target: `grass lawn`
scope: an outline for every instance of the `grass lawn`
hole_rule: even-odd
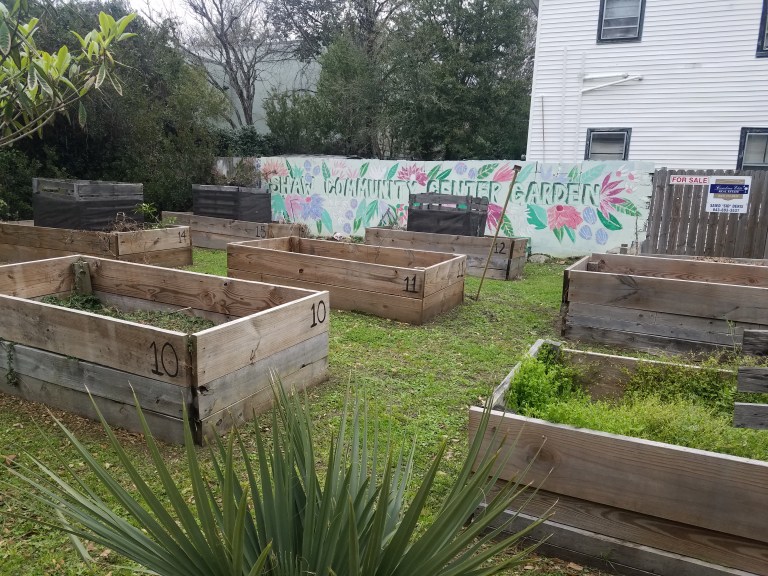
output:
[[[309,392],[321,443],[329,439],[349,387],[364,393],[372,409],[406,441],[417,438],[416,476],[423,474],[440,443],[446,438],[450,446],[432,503],[432,509],[458,467],[466,446],[467,405],[480,403],[537,338],[555,338],[561,296],[563,264],[527,264],[523,282],[485,281],[479,302],[466,298],[464,305],[423,326],[417,327],[362,314],[336,311],[331,314],[330,379]],[[14,485],[3,487],[0,499],[0,574],[17,576],[129,574],[120,565],[122,560],[110,551],[96,548],[91,552],[97,562],[95,567],[84,567],[70,547],[67,538],[36,523],[13,518],[14,514],[40,516],[42,512]],[[0,457],[10,461],[25,451],[40,457],[47,463],[54,463],[54,453],[62,458],[58,467],[85,473],[85,466],[75,456],[43,406],[0,395]],[[115,462],[99,424],[54,411],[103,462]],[[600,574],[575,565],[534,557],[524,566],[510,574],[527,574],[537,576],[563,576],[567,574]],[[226,275],[226,255],[222,251],[195,250],[193,270]],[[137,462],[146,461],[142,438],[137,434],[119,433]],[[181,447],[164,446],[167,463],[183,483]],[[466,278],[466,294],[475,295],[479,279]],[[247,426],[243,431],[247,441],[252,442],[258,426]]]

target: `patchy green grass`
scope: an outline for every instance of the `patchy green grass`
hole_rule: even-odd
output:
[[[562,286],[562,264],[528,264],[523,282],[485,281],[479,302],[466,297],[465,304],[420,328],[359,313],[333,311],[331,315],[330,380],[309,391],[320,444],[326,445],[337,420],[348,387],[366,395],[372,410],[404,441],[417,438],[417,476],[425,471],[443,438],[449,442],[449,449],[431,505],[432,509],[447,486],[447,480],[458,471],[466,446],[467,406],[481,402],[536,338],[555,338]],[[64,536],[17,515],[43,519],[47,516],[13,484],[2,487],[0,501],[0,574],[19,576],[127,575],[129,571],[119,568],[122,562],[114,553],[96,547],[91,551],[97,563],[92,569],[81,564]],[[54,454],[62,458],[57,468],[85,475],[85,465],[79,461],[43,406],[0,395],[0,458],[17,462],[24,451],[52,463]],[[52,411],[104,462],[116,463],[99,425],[60,411]],[[508,575],[556,576],[599,573],[545,558],[532,558],[529,563]],[[193,271],[226,275],[225,252],[195,249]],[[140,464],[147,460],[142,438],[136,434],[118,432],[134,460]],[[182,448],[164,445],[164,455],[175,476],[184,484]],[[245,441],[253,445],[258,425],[242,430]],[[466,295],[477,293],[478,278],[466,278]],[[201,458],[207,460],[205,449],[200,449]],[[44,441],[41,430],[50,440]]]

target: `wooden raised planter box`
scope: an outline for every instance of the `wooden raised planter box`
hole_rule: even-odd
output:
[[[502,458],[508,457],[500,474],[501,480],[513,479],[533,460],[532,468],[523,481],[542,486],[507,530],[517,530],[543,514],[554,504],[554,515],[530,535],[535,540],[551,535],[541,552],[631,575],[698,576],[768,574],[768,514],[762,513],[768,509],[768,462],[759,461],[563,425],[506,412],[501,407],[493,411],[484,446],[506,445]],[[564,362],[591,366],[589,391],[595,398],[619,394],[627,372],[644,360],[567,350],[560,350]],[[483,409],[471,406],[469,416],[469,436],[474,437]],[[501,402],[517,366],[495,391],[494,397]],[[543,341],[538,341],[530,353],[535,355]]]
[[[495,245],[491,237],[479,237],[406,231],[372,227],[365,230],[365,244],[379,246],[467,255],[467,274],[471,276],[482,276],[489,253],[493,244],[493,250],[486,274],[486,278],[505,280],[516,280],[522,278],[527,255],[527,238],[498,238]]]
[[[234,243],[227,245],[227,264],[229,277],[257,280],[330,292],[331,306],[337,309],[360,311],[391,319],[414,324],[421,324],[463,302],[466,256],[309,239],[292,236],[282,238]]]
[[[648,351],[710,351],[721,347],[732,348],[740,346],[744,329],[763,329],[768,326],[768,267],[744,264],[612,254],[591,254],[565,270],[561,313],[563,337],[570,339]]]
[[[192,246],[188,227],[180,226],[124,232],[108,232],[73,230],[58,228],[49,228],[29,225],[29,221],[22,222],[0,222],[0,263],[12,263],[43,259],[76,254],[83,254],[113,259],[170,267],[188,266],[192,264]]]
[[[200,443],[272,405],[271,370],[278,376],[283,387],[303,389],[326,378],[328,347],[328,294],[86,256],[75,256],[0,266],[0,391],[92,418],[96,415],[87,392],[91,393],[110,424],[140,431],[133,398],[135,392],[156,437],[175,444],[183,441],[182,409],[185,405],[194,424],[193,436]],[[85,262],[93,293],[104,303],[126,310],[159,310],[205,317],[215,322],[216,326],[191,335],[35,301],[46,295],[69,295],[75,287],[74,265]]]
[[[196,215],[190,212],[163,212],[163,219],[170,219],[176,224],[190,227],[192,246],[197,247],[224,250],[228,243],[259,239],[273,238],[293,235],[304,237],[309,234],[306,225],[298,223],[286,223],[268,222],[262,223],[203,216]]]

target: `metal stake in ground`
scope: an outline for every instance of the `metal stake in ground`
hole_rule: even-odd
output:
[[[522,167],[516,164],[513,168],[514,173],[509,185],[508,191],[506,197],[503,207],[499,215],[496,231],[493,238],[487,258],[476,296],[475,295],[475,300],[479,300],[480,293],[495,246],[500,231],[503,218],[506,213],[507,208],[516,179]]]

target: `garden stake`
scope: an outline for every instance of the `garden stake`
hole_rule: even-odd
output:
[[[479,300],[480,293],[487,271],[500,230],[503,218],[506,213],[506,211],[516,179],[522,167],[516,164],[513,168],[514,173],[510,183],[504,204],[499,216],[498,222],[495,234],[493,238],[481,278],[477,293],[474,299]]]

